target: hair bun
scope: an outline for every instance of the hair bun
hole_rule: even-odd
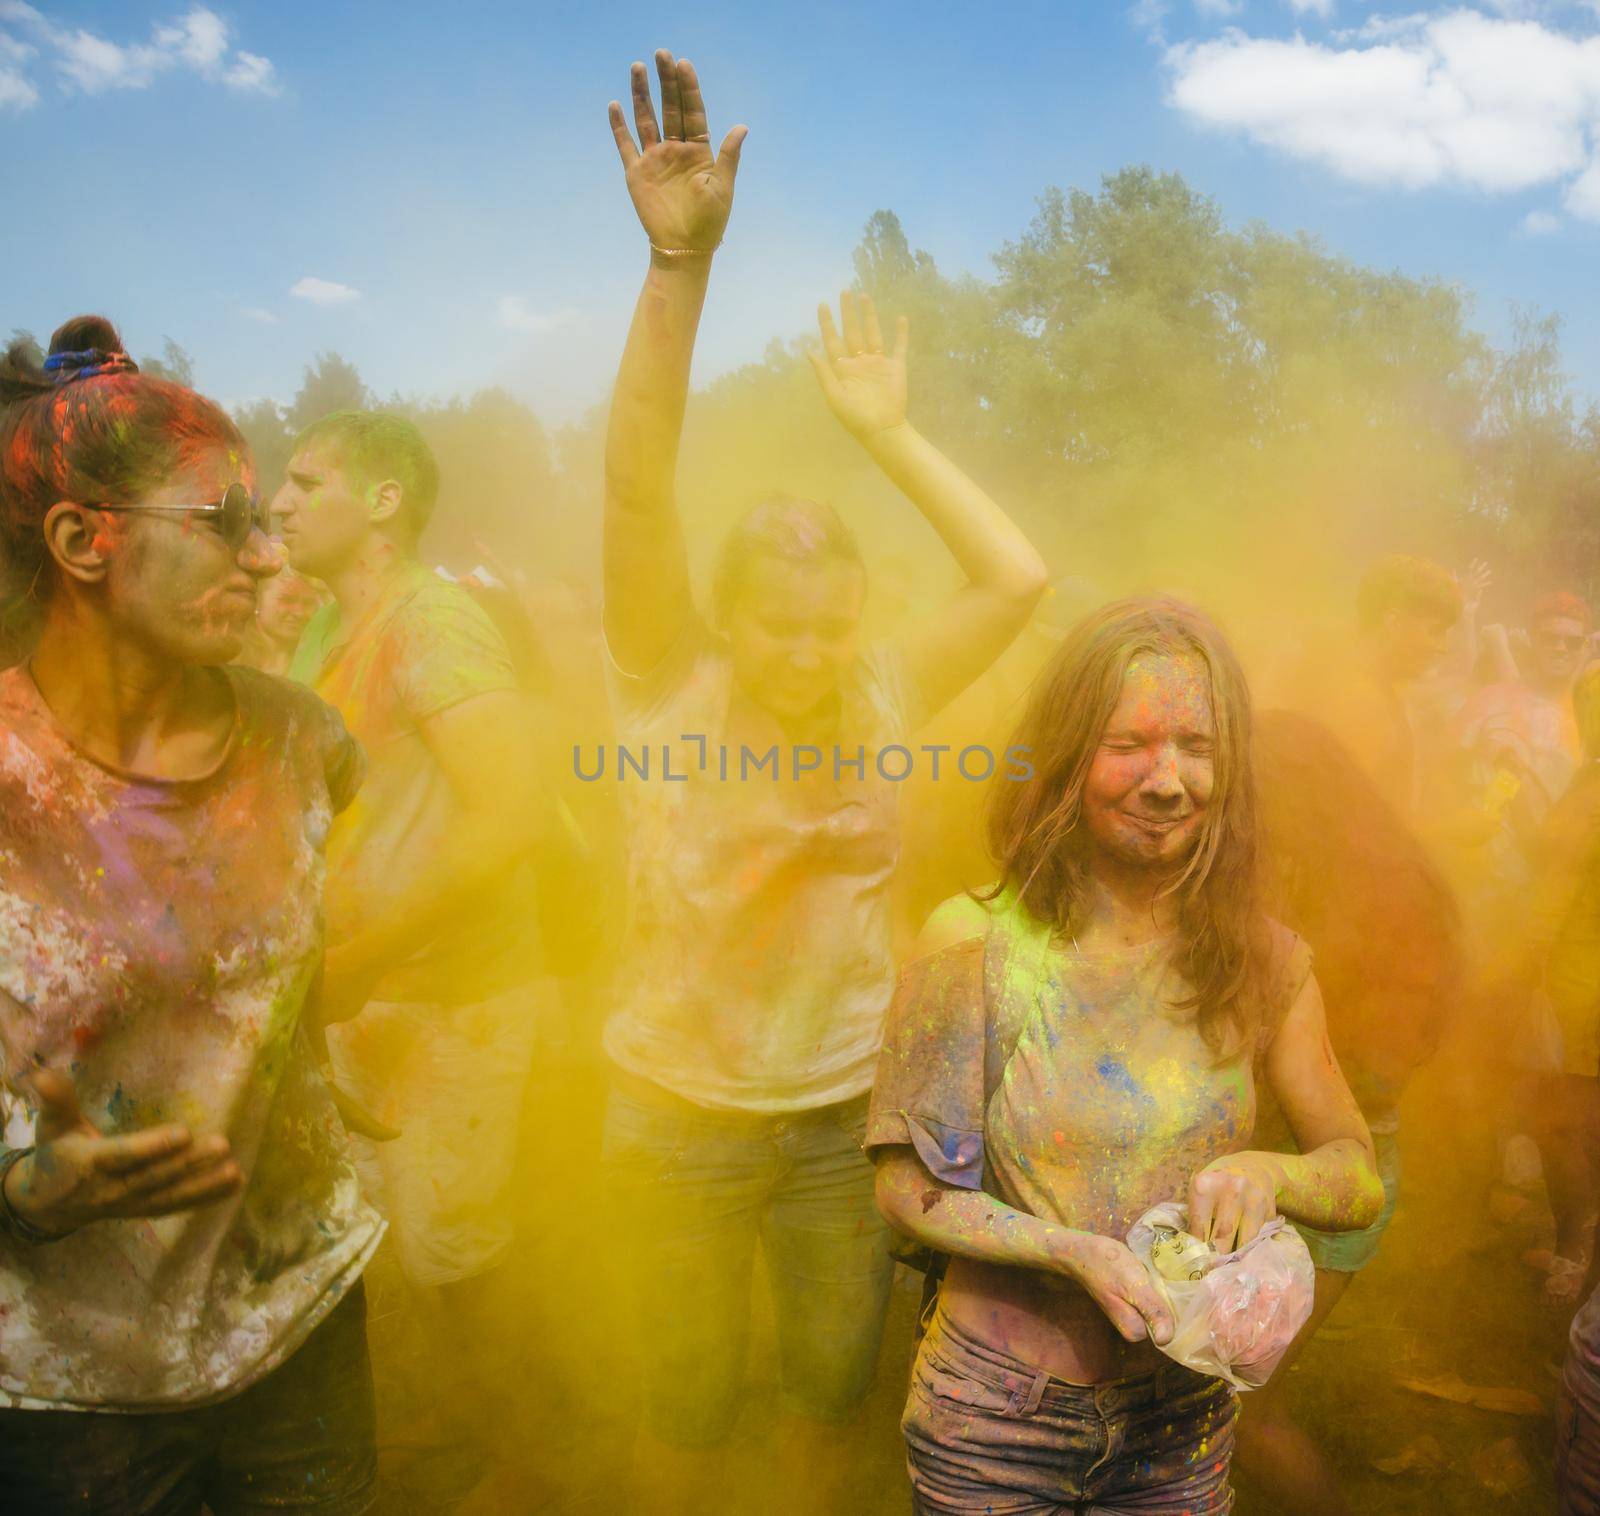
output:
[[[120,333],[108,318],[98,315],[84,315],[68,319],[52,335],[44,367],[58,385],[75,379],[138,371],[137,365],[124,349]]]

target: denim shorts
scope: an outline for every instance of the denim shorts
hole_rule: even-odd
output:
[[[1306,1243],[1316,1269],[1334,1272],[1355,1273],[1371,1262],[1396,1209],[1400,1179],[1400,1158],[1396,1136],[1375,1131],[1372,1135],[1377,1169],[1384,1188],[1385,1202],[1377,1220],[1368,1228],[1346,1232],[1321,1231],[1295,1222],[1296,1228]]]
[[[1233,1507],[1229,1476],[1238,1398],[1225,1382],[1169,1363],[1148,1374],[1085,1385],[1067,1383],[981,1343],[952,1325],[938,1310],[919,1348],[903,1422],[916,1516],[1136,1516],[1221,1516]]]
[[[367,1349],[365,1297],[359,1281],[283,1365],[229,1400],[189,1410],[117,1414],[88,1411],[0,1410],[0,1507],[10,1516],[198,1516],[204,1506],[215,1516],[263,1516],[296,1512],[306,1516],[364,1516],[377,1500],[374,1394]]]
[[[1578,1312],[1569,1331],[1569,1342],[1557,1412],[1555,1468],[1559,1516],[1591,1516],[1600,1509],[1600,1290]]]
[[[607,1102],[602,1168],[625,1250],[638,1322],[647,1424],[659,1440],[684,1448],[713,1446],[729,1434],[741,1404],[756,1247],[762,1250],[773,1299],[783,1400],[788,1410],[814,1421],[841,1424],[853,1415],[872,1387],[892,1278],[887,1229],[874,1204],[874,1169],[862,1150],[867,1099],[779,1116],[708,1110],[632,1078],[620,1080]]]

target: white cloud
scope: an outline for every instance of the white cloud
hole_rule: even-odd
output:
[[[1288,4],[1297,15],[1314,15],[1324,19],[1332,18],[1335,7],[1335,0],[1287,0]]]
[[[1574,215],[1591,220],[1600,220],[1600,154],[1590,161],[1584,172],[1567,187],[1564,198],[1565,208]]]
[[[1532,237],[1550,235],[1559,230],[1562,224],[1560,218],[1552,213],[1541,210],[1534,210],[1527,213],[1520,222],[1518,230],[1522,235]]]
[[[263,56],[242,50],[235,54],[233,63],[221,74],[221,81],[230,88],[246,92],[252,91],[271,95],[279,92],[275,68],[272,62]]]
[[[1245,136],[1358,183],[1416,188],[1453,184],[1495,194],[1566,182],[1566,206],[1575,214],[1600,219],[1600,165],[1590,144],[1600,138],[1600,37],[1577,37],[1533,21],[1508,20],[1461,9],[1383,23],[1380,33],[1346,34],[1333,44],[1253,37],[1233,28],[1221,38],[1169,48],[1170,102],[1198,121]]]
[[[1195,0],[1195,7],[1198,13],[1204,16],[1215,18],[1226,18],[1240,14],[1244,8],[1244,0]]]
[[[26,76],[25,67],[36,52],[35,48],[0,31],[0,107],[25,110],[38,102],[39,93]]]
[[[155,29],[154,40],[156,47],[170,53],[203,74],[210,75],[217,70],[229,48],[227,25],[214,13],[202,8],[195,8],[175,24]]]
[[[28,42],[8,31],[0,31],[0,104],[24,109],[38,102],[40,92],[18,65],[35,56],[49,56],[65,90],[87,94],[149,87],[159,76],[175,71],[186,71],[237,90],[273,95],[279,90],[274,65],[261,55],[232,50],[228,24],[212,10],[197,5],[172,22],[153,25],[149,41],[123,44],[86,29],[62,27],[23,0],[0,0],[0,22],[26,35]]]
[[[58,32],[53,39],[58,71],[82,93],[93,94],[120,88],[137,89],[147,87],[159,72],[172,66],[176,60],[173,55],[153,46],[124,47],[81,29],[71,33]]]
[[[241,317],[260,324],[278,324],[278,318],[273,312],[267,309],[258,307],[241,307],[238,313]]]
[[[505,295],[500,298],[496,313],[498,324],[507,330],[532,335],[542,334],[570,324],[577,319],[578,313],[575,309],[565,308],[547,313],[532,309],[526,297],[521,295]]]
[[[362,292],[350,286],[312,276],[304,276],[287,291],[292,296],[319,305],[337,305],[358,301]]]
[[[1169,11],[1167,0],[1133,0],[1128,12],[1129,22],[1144,32],[1150,43],[1160,46],[1166,46],[1164,23]]]

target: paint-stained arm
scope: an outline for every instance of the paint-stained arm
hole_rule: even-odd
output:
[[[496,886],[537,846],[542,828],[553,820],[539,777],[540,755],[529,703],[519,692],[504,689],[486,691],[420,720],[417,728],[449,786],[455,806],[455,821],[407,890],[396,896],[383,916],[356,935],[327,950],[321,1006],[322,1019],[333,1023],[356,1015],[384,974],[482,904]]]
[[[1015,1209],[984,1192],[953,1187],[934,1178],[910,1147],[881,1148],[877,1156],[876,1197],[880,1211],[895,1227],[938,1251],[990,1263],[1037,1270],[1075,1281],[1092,1296],[1125,1340],[1169,1340],[1173,1326],[1170,1313],[1151,1285],[1146,1270],[1129,1249],[1118,1240],[1069,1229]]]
[[[1193,1177],[1189,1198],[1191,1230],[1226,1252],[1248,1241],[1277,1212],[1322,1230],[1358,1230],[1375,1222],[1384,1204],[1384,1191],[1377,1173],[1369,1129],[1340,1069],[1328,1037],[1322,998],[1314,976],[1306,975],[1266,1056],[1266,1076],[1301,1151],[1296,1155],[1251,1150],[1220,1159]]]
[[[906,408],[906,362],[909,343],[908,322],[899,317],[892,349],[887,349],[872,299],[843,293],[839,328],[827,306],[818,307],[823,351],[810,356],[829,407],[889,478],[927,518],[968,579],[945,604],[902,636],[908,664],[923,698],[924,717],[943,707],[997,659],[1027,622],[1047,586],[1046,567],[1036,550],[998,504],[954,463],[909,424]]]
[[[675,475],[695,341],[713,257],[729,216],[745,127],[733,127],[713,160],[700,88],[692,65],[663,51],[656,54],[662,101],[661,123],[657,123],[644,64],[632,66],[631,88],[637,147],[616,101],[610,105],[611,126],[625,170],[630,197],[651,244],[651,264],[634,314],[613,396],[606,441],[603,563],[605,632],[612,655],[625,674],[646,674],[667,653],[692,615],[685,543],[675,498]]]

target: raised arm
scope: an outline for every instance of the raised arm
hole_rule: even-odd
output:
[[[1046,568],[1035,548],[989,495],[908,423],[906,407],[907,320],[897,319],[893,349],[887,349],[872,299],[843,293],[839,328],[828,307],[818,307],[823,351],[810,356],[828,405],[883,471],[927,518],[966,576],[967,581],[947,603],[902,637],[910,668],[924,696],[927,715],[943,706],[991,665],[1024,626],[1046,588]]]
[[[626,673],[645,673],[663,657],[692,613],[685,546],[675,499],[674,481],[694,344],[715,250],[728,220],[745,126],[733,127],[713,160],[700,88],[693,66],[663,50],[655,56],[661,91],[661,121],[657,123],[644,64],[631,66],[631,91],[637,146],[616,101],[609,106],[610,122],[625,171],[629,195],[650,242],[650,267],[633,317],[613,396],[606,443],[604,540],[605,632],[612,653]]]

